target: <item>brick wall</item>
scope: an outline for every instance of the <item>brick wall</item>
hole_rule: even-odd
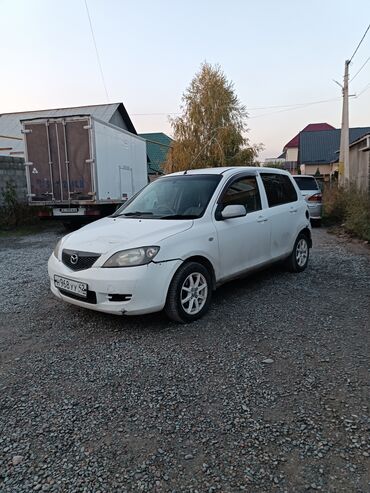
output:
[[[0,205],[3,205],[3,193],[5,189],[7,182],[11,182],[15,186],[17,197],[20,202],[27,202],[27,191],[25,171],[24,159],[19,157],[4,156],[0,156]]]

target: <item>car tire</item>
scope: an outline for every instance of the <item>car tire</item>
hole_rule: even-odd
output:
[[[190,323],[200,318],[208,311],[212,295],[212,279],[208,269],[198,262],[187,262],[182,265],[175,274],[172,280],[168,291],[165,309],[165,313],[171,320],[182,323]]]
[[[309,239],[305,233],[300,233],[297,238],[295,242],[293,250],[286,262],[287,269],[291,272],[297,273],[301,272],[305,270],[308,264],[309,256]]]
[[[74,223],[65,221],[63,222],[63,226],[65,230],[65,231],[70,232],[74,230],[73,224]]]

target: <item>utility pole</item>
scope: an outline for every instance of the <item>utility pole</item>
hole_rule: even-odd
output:
[[[350,60],[345,60],[345,68],[343,84],[342,88],[343,98],[342,116],[341,135],[340,144],[339,167],[339,185],[342,187],[348,185],[349,181],[349,89],[348,85],[349,79],[349,70]]]

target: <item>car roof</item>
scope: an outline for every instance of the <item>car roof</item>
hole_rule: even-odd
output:
[[[233,169],[229,167],[217,167],[213,168],[203,168],[186,170],[173,173],[170,174],[173,175],[182,175],[187,174],[191,175],[198,174],[222,174],[227,171],[231,169]]]
[[[314,179],[316,178],[312,175],[292,175],[294,179],[295,178],[297,177],[302,178],[314,178]]]
[[[168,176],[180,175],[213,174],[224,174],[230,175],[242,172],[250,173],[254,175],[258,172],[271,172],[285,174],[289,174],[287,171],[276,168],[272,168],[255,166],[234,166],[232,167],[223,167],[205,168],[193,169],[172,173]]]

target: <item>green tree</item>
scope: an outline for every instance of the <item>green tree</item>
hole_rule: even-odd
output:
[[[274,162],[265,162],[264,165],[264,167],[274,168],[276,169],[280,169],[284,170],[285,168],[283,164],[284,163]]]
[[[261,145],[250,146],[248,140],[243,135],[247,130],[246,122],[247,114],[245,106],[241,104],[234,90],[233,83],[228,80],[218,64],[214,66],[204,62],[182,97],[182,113],[179,117],[170,119],[174,134],[174,141],[165,165],[165,171],[170,172],[194,168],[211,167],[230,165],[251,165],[261,149]]]

